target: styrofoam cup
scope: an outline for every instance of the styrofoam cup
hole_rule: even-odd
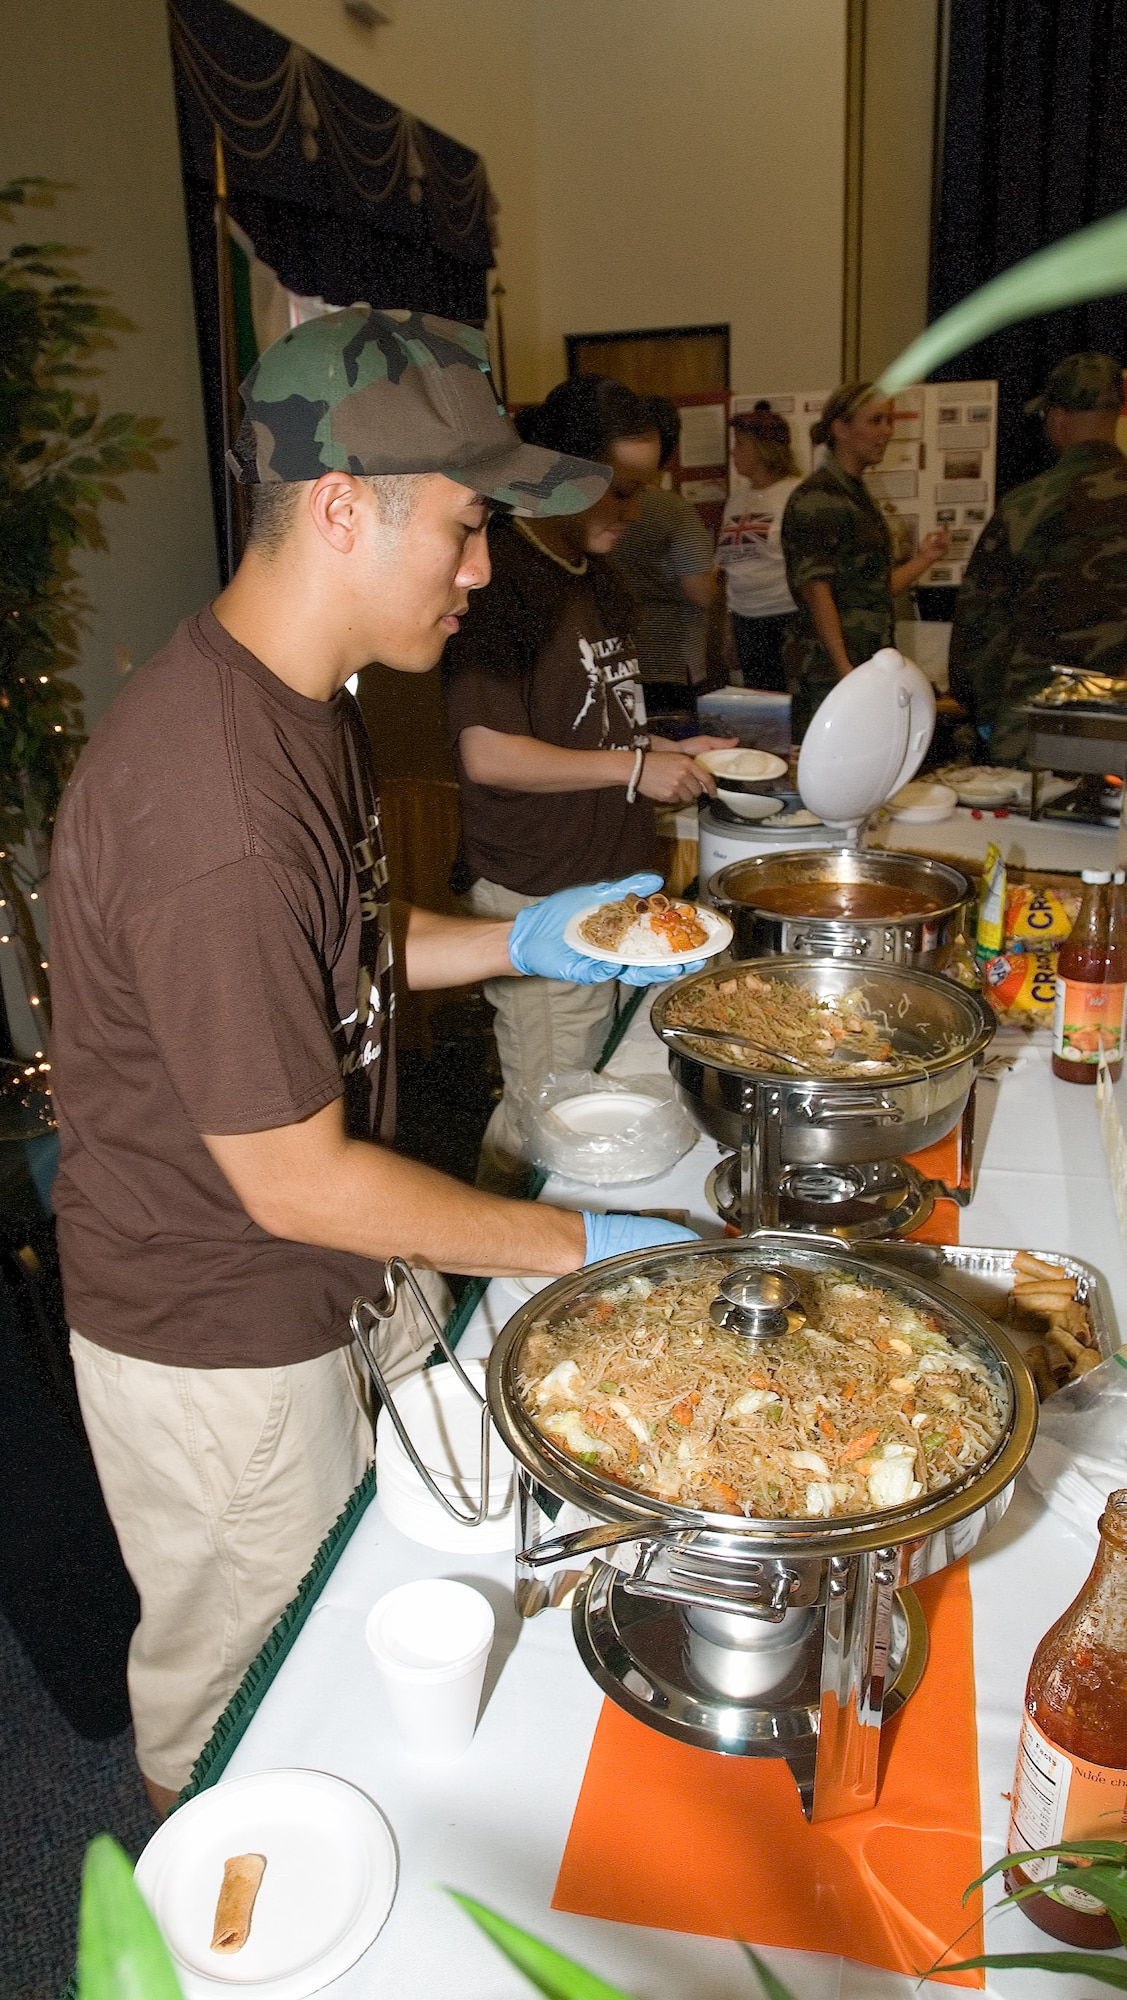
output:
[[[448,1759],[462,1754],[469,1746],[475,1729],[485,1670],[494,1635],[494,1613],[487,1599],[473,1587],[447,1579],[423,1579],[399,1586],[378,1599],[366,1619],[365,1634],[401,1737],[414,1754],[432,1759]]]

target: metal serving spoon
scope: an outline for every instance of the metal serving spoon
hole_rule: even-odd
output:
[[[662,1039],[668,1042],[681,1041],[686,1038],[719,1042],[747,1048],[758,1054],[782,1063],[804,1075],[823,1076],[825,1072],[817,1067],[735,1031],[727,1031],[704,1027],[663,1024],[658,1031]]]
[[[758,1054],[786,1065],[800,1074],[826,1080],[833,1077],[834,1071],[809,1063],[737,1032],[703,1027],[663,1024],[658,1031],[661,1038],[667,1042],[681,1041],[686,1038],[708,1040],[747,1048]],[[884,1061],[859,1052],[851,1056],[845,1044],[839,1044],[833,1055],[824,1061],[840,1061],[862,1067],[871,1075],[885,1071]],[[920,1062],[916,1073],[926,1077],[926,1067]],[[913,1073],[898,1067],[893,1074],[900,1076]]]

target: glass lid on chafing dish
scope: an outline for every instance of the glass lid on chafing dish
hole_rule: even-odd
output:
[[[1007,1345],[948,1300],[831,1250],[801,1250],[766,1262],[737,1251],[688,1246],[551,1288],[514,1349],[506,1374],[523,1418],[547,1448],[596,1485],[625,1488],[635,1502],[754,1521],[857,1521],[950,1495],[980,1476],[1001,1449],[1014,1419],[1014,1380]]]

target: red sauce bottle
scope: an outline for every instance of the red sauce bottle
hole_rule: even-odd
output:
[[[1069,1840],[1122,1840],[1127,1837],[1127,1488],[1112,1493],[1099,1523],[1101,1540],[1095,1564],[1080,1594],[1038,1645],[1028,1678],[1008,1841],[1009,1852],[1023,1852]],[[1114,1948],[1121,1940],[1102,1903],[1082,1891],[1066,1887],[1060,1899],[1037,1893],[1019,1906],[1038,1927],[1067,1944],[1095,1950]],[[1057,1864],[1040,1861],[1006,1871],[1009,1890],[1049,1878]]]
[[[1058,956],[1054,1015],[1052,1068],[1054,1075],[1067,1082],[1092,1085],[1097,1081],[1101,1054],[1116,1056],[1107,1063],[1113,1081],[1121,1073],[1125,1002],[1127,998],[1127,945],[1121,921],[1112,921],[1111,872],[1085,870],[1082,875],[1084,894],[1073,930]],[[1116,918],[1120,895],[1116,890]]]

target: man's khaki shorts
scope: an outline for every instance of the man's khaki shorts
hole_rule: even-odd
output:
[[[139,1765],[146,1778],[175,1791],[184,1784],[211,1730],[372,1458],[372,1423],[366,1377],[351,1345],[310,1361],[277,1368],[219,1369],[177,1368],[117,1354],[72,1332],[71,1348],[82,1412],[110,1517],[141,1600],[141,1616],[129,1652],[128,1679]],[[382,1334],[380,1350],[392,1383],[422,1366],[434,1338],[409,1295]],[[441,1279],[418,1273],[441,1324],[451,1303]]]

